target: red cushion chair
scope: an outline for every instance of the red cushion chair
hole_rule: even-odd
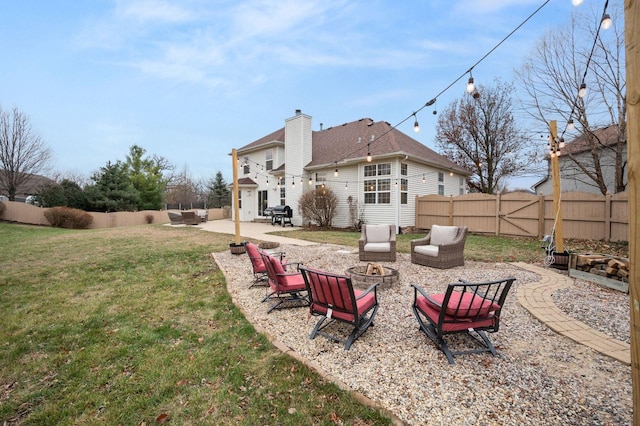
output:
[[[473,283],[463,282],[449,285],[445,293],[432,295],[427,294],[422,288],[414,285],[414,300],[412,309],[421,329],[445,354],[450,364],[454,364],[454,356],[463,354],[489,352],[495,356],[497,352],[485,332],[497,332],[499,328],[501,309],[515,278],[508,278],[502,280],[480,283]],[[445,341],[445,335],[463,333],[474,337],[473,341],[480,344],[480,348],[452,351]]]
[[[259,247],[253,243],[247,242],[245,245],[246,250],[251,262],[254,276],[254,280],[250,286],[250,288],[258,285],[262,285],[267,286],[268,284],[267,277],[267,269],[263,261],[260,251],[261,251]],[[286,264],[286,260],[284,260],[284,253],[281,252],[276,254],[279,258],[281,263],[284,265]]]
[[[274,301],[268,311],[268,314],[275,309],[304,306],[308,306],[309,302],[307,294],[307,290],[303,276],[299,271],[291,272],[287,272],[284,266],[279,259],[263,251],[259,251],[267,270],[268,284],[271,290],[262,301]]]
[[[372,325],[378,308],[377,293],[377,283],[372,284],[366,291],[354,289],[350,277],[301,267],[301,271],[305,281],[310,299],[310,313],[320,317],[310,336],[312,340],[319,334],[332,340],[345,343],[345,350],[349,350],[354,341],[359,337]],[[328,326],[335,321],[339,321],[353,326],[353,331],[345,340],[323,331]]]

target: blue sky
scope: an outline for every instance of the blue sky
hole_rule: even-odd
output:
[[[81,174],[87,177],[108,161],[123,160],[134,143],[184,169],[195,179],[211,177],[219,170],[231,181],[231,148],[245,145],[277,129],[298,109],[313,117],[314,131],[367,117],[396,125],[457,79],[545,1],[539,0],[452,0],[414,1],[378,0],[185,0],[181,1],[141,0],[41,1],[40,0],[1,1],[0,52],[0,105],[5,109],[16,107],[29,116],[32,126],[54,151],[54,169],[63,174]],[[476,83],[490,83],[496,76],[508,81],[545,31],[568,21],[574,7],[569,0],[552,0],[514,35],[472,70]],[[434,150],[436,118],[430,106],[418,114],[421,132],[414,134],[411,119],[398,128]],[[435,109],[443,110],[451,101],[464,95],[466,76],[438,98]],[[602,8],[600,2],[586,1],[580,7]],[[513,185],[522,187],[539,180],[535,177]]]

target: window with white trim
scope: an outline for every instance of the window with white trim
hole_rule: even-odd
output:
[[[366,165],[364,168],[364,176],[368,178],[364,180],[364,204],[390,204],[390,199],[391,181],[390,177],[384,177],[391,175],[391,163],[380,163],[382,164]]]
[[[265,168],[267,171],[273,169],[273,151],[274,150],[270,149],[265,152]]]

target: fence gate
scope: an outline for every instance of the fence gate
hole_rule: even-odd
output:
[[[531,194],[523,193],[510,193],[498,196],[497,235],[513,235],[531,237],[537,238],[541,237],[542,231],[540,224],[542,213],[542,203],[540,197]]]

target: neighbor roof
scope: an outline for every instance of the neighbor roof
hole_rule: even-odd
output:
[[[618,125],[611,125],[606,127],[597,129],[593,131],[593,136],[598,140],[600,144],[607,146],[611,146],[618,143]],[[585,134],[579,136],[567,143],[562,151],[563,154],[576,154],[591,150],[591,145]]]

